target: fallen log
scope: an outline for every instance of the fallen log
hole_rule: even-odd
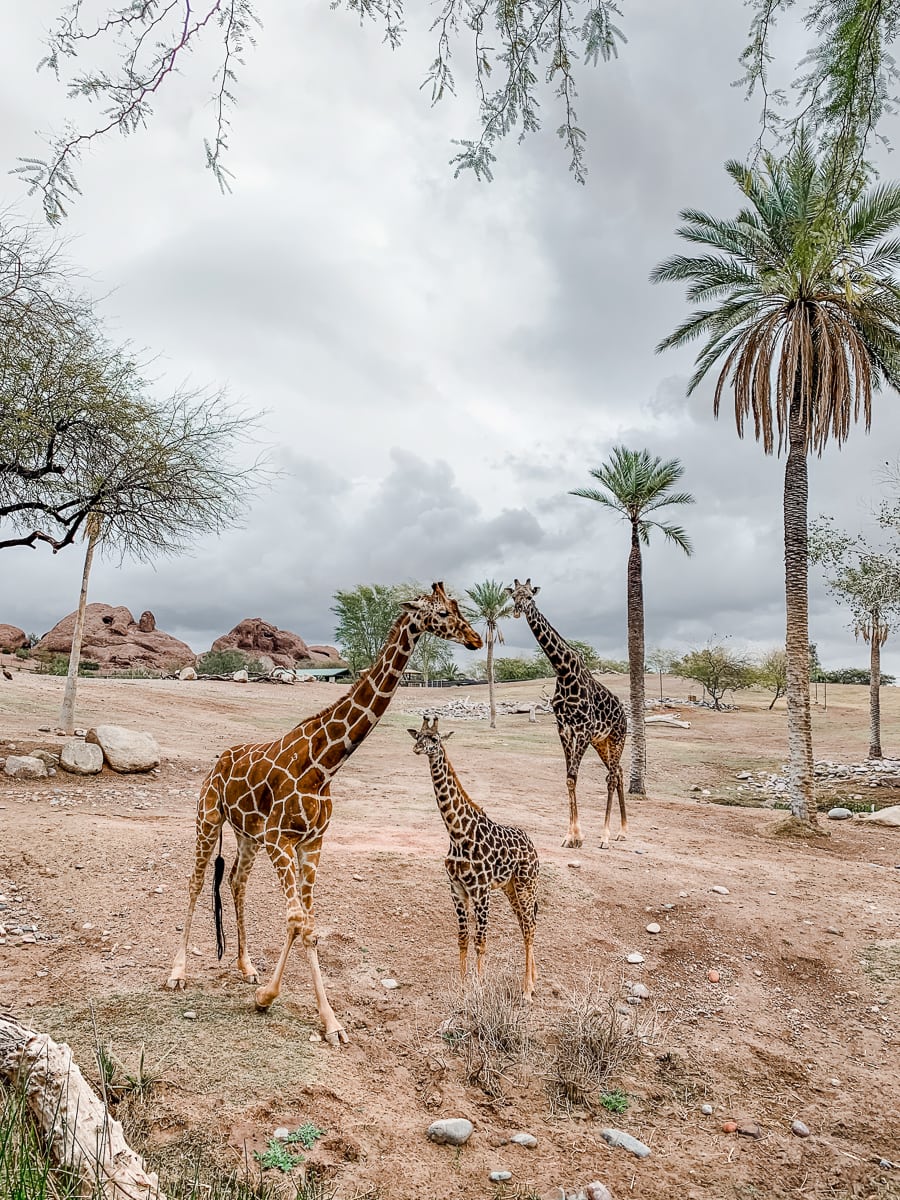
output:
[[[687,729],[691,728],[691,722],[682,720],[672,716],[666,715],[657,715],[655,716],[649,716],[645,717],[645,724],[660,724]]]
[[[165,1200],[155,1173],[147,1171],[143,1159],[127,1145],[121,1124],[110,1116],[105,1105],[82,1075],[67,1044],[58,1044],[46,1035],[22,1025],[8,1014],[0,1014],[0,1078],[12,1089],[21,1091],[27,1107],[45,1140],[52,1166],[65,1169],[77,1182],[79,1193],[86,1200],[101,1196],[106,1200]]]

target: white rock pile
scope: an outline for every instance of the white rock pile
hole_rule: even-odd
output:
[[[869,790],[884,787],[900,788],[900,760],[882,759],[853,764],[841,763],[830,760],[820,760],[815,763],[815,775],[818,783],[850,783]],[[737,793],[756,793],[760,799],[772,803],[785,798],[788,791],[787,764],[778,774],[760,770],[754,772],[747,770],[736,773]],[[865,797],[861,791],[848,794],[847,798],[861,802]]]
[[[490,703],[474,701],[467,697],[448,701],[441,706],[416,707],[404,710],[411,715],[445,717],[452,720],[488,720],[490,716]],[[497,702],[496,707],[497,715],[528,714],[533,720],[536,713],[551,713],[550,701],[547,697],[534,701]]]

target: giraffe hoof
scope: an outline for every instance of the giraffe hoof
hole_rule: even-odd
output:
[[[166,988],[173,991],[184,990],[186,985],[184,978],[178,977],[170,977],[166,983]]]
[[[348,1035],[342,1027],[340,1027],[325,1034],[325,1041],[329,1044],[336,1047],[342,1044],[347,1044],[349,1041]]]
[[[275,997],[265,993],[264,989],[258,988],[255,994],[254,1000],[257,1011],[266,1012],[271,1005]]]
[[[610,850],[610,844],[608,840],[606,840],[601,842],[600,847],[601,850]]]
[[[259,980],[258,972],[252,971],[247,973],[243,973],[243,978],[246,983],[251,984],[258,984]]]
[[[562,844],[562,848],[580,848],[583,844],[583,838],[568,836]]]

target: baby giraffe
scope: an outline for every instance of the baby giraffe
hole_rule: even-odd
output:
[[[460,967],[461,978],[465,981],[469,935],[468,926],[470,904],[474,912],[476,967],[479,978],[482,972],[491,889],[503,888],[520,926],[525,946],[524,997],[530,1001],[537,976],[534,962],[533,947],[537,910],[536,894],[540,860],[531,839],[521,828],[496,823],[467,795],[445,753],[444,744],[453,733],[439,734],[436,718],[425,717],[420,730],[408,729],[415,742],[414,753],[428,755],[437,804],[450,836],[450,848],[445,864],[458,919]]]

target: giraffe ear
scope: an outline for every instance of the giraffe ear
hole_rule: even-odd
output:
[[[540,586],[535,586],[532,590],[532,595],[535,596],[541,591]]]
[[[445,742],[451,738],[454,734],[454,731],[451,730],[446,733],[441,735],[441,741]]]
[[[516,578],[515,577],[513,587],[517,589],[520,585],[520,581]]]
[[[418,737],[418,731],[412,728],[407,728],[407,731],[414,740]]]

